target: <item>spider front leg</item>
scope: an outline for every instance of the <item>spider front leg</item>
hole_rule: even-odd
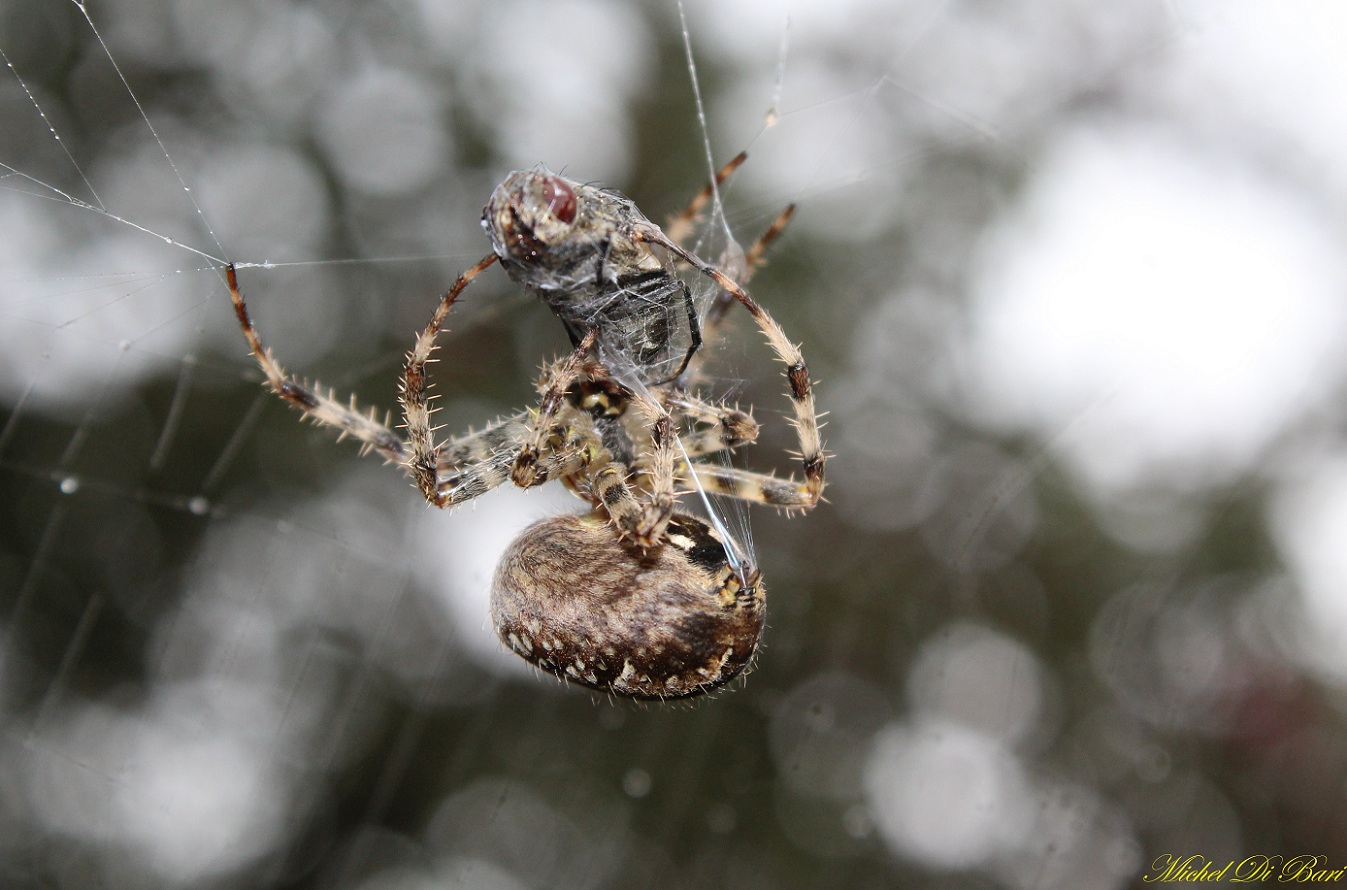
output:
[[[827,458],[821,438],[819,417],[815,408],[809,371],[799,347],[788,339],[780,325],[739,284],[720,270],[709,265],[678,245],[664,239],[657,228],[646,236],[674,253],[714,281],[718,286],[744,306],[750,313],[779,359],[786,367],[785,373],[795,416],[791,422],[796,430],[800,447],[799,456],[803,471],[801,503],[792,505],[801,509],[813,508],[821,499],[824,485],[824,466]]]
[[[402,461],[414,478],[423,495],[430,504],[442,508],[451,506],[451,499],[442,490],[439,461],[439,449],[435,442],[426,379],[426,368],[436,347],[435,340],[456,299],[469,283],[499,259],[494,252],[460,275],[451,288],[445,293],[430,322],[419,335],[404,367],[400,399],[403,409],[404,425],[408,433],[410,452]]]
[[[345,405],[335,399],[332,393],[324,394],[316,384],[311,386],[290,377],[263,344],[254,326],[239,286],[234,264],[226,266],[226,280],[237,317],[253,355],[267,378],[267,384],[271,390],[319,424],[337,429],[341,438],[351,436],[362,443],[364,451],[376,450],[389,461],[404,465],[409,450],[408,444],[384,423],[378,422],[373,411],[363,415],[356,407],[353,399]]]

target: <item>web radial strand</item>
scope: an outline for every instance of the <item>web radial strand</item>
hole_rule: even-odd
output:
[[[708,521],[722,538],[728,559],[742,583],[748,587],[750,574],[756,569],[756,563],[750,529],[743,511],[733,505],[728,513],[721,509],[722,498],[714,497],[707,492],[696,475],[691,473],[691,481],[704,508]],[[681,439],[676,438],[679,451],[688,466],[693,466],[692,459],[686,450]],[[731,512],[735,515],[731,521],[726,518]],[[737,532],[730,529],[731,523],[736,527]]]

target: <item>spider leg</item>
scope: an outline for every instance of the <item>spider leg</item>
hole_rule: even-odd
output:
[[[426,368],[436,347],[435,340],[455,301],[468,284],[498,259],[497,255],[492,253],[464,272],[444,295],[431,320],[419,335],[405,363],[400,398],[411,451],[401,461],[412,475],[427,501],[437,507],[451,506],[451,498],[442,491],[439,476],[439,449],[435,442],[427,391]]]
[[[585,373],[586,362],[597,338],[598,329],[594,327],[577,344],[570,355],[553,363],[545,370],[539,385],[541,399],[537,411],[526,424],[527,428],[522,445],[512,459],[510,478],[519,488],[529,488],[547,481],[549,475],[540,464],[543,455],[548,452],[549,441],[557,438],[561,431],[557,424],[557,417],[565,406],[568,389]]]
[[[633,396],[633,405],[649,426],[649,449],[638,461],[638,469],[649,478],[649,490],[645,499],[638,499],[640,517],[636,520],[633,537],[643,550],[651,549],[664,541],[667,528],[676,504],[674,443],[676,439],[672,417],[666,407],[647,395],[638,393]]]
[[[628,481],[628,466],[613,460],[601,468],[593,475],[592,488],[594,497],[603,507],[621,538],[633,542],[643,551],[649,551],[662,542],[672,510],[673,492],[668,493],[668,510],[662,510],[650,501],[639,498]]]
[[[766,251],[785,229],[794,214],[796,208],[793,204],[787,206],[753,244],[743,256],[741,266],[732,277],[741,287],[745,287],[758,268],[764,264]],[[713,343],[720,336],[726,312],[737,300],[733,294],[721,288],[707,307],[701,323],[703,341]],[[710,351],[702,350],[692,358],[685,368],[682,379],[689,382],[697,381],[700,376],[702,364]]]
[[[654,481],[649,492],[642,496],[629,480],[632,475],[630,468],[618,461],[610,461],[593,474],[592,487],[593,497],[605,510],[621,538],[632,542],[645,553],[665,542],[668,527],[677,500],[673,461],[669,458],[666,471],[654,467],[649,474]],[[655,463],[661,462],[657,452],[667,450],[662,443],[660,432],[653,432]]]
[[[705,204],[710,200],[716,189],[726,181],[747,159],[747,152],[740,152],[720,169],[715,175],[713,181],[704,186],[682,211],[669,217],[665,229],[666,235],[673,241],[681,245],[691,234],[700,217]]]
[[[714,281],[748,310],[782,363],[786,366],[785,374],[795,414],[792,423],[798,435],[805,493],[801,508],[816,506],[821,497],[824,486],[824,466],[826,458],[820,434],[819,418],[815,408],[808,368],[799,347],[790,341],[781,327],[740,285],[720,270],[707,264],[686,250],[662,237],[657,228],[647,236],[676,254]]]
[[[280,397],[305,413],[318,424],[332,427],[340,431],[339,439],[349,436],[361,442],[365,451],[376,450],[387,459],[400,464],[405,462],[409,449],[407,443],[385,424],[377,421],[373,410],[368,414],[361,413],[356,407],[353,398],[347,405],[337,401],[331,392],[324,394],[316,384],[308,385],[290,377],[262,342],[252,321],[238,283],[235,267],[231,264],[226,267],[226,279],[237,317],[251,350],[267,379],[267,386]]]
[[[731,450],[755,442],[759,431],[759,425],[749,412],[717,402],[708,401],[689,393],[679,393],[671,400],[671,406],[679,413],[702,425],[680,434],[681,451],[689,456],[698,456],[725,450]]]
[[[455,438],[438,447],[439,492],[444,501],[444,507],[450,507],[468,501],[497,487],[509,479],[509,469],[519,443],[527,433],[527,411],[498,420],[479,431]]]
[[[678,466],[678,480],[688,490],[699,489],[706,492],[782,508],[788,512],[808,509],[816,505],[819,498],[811,489],[808,479],[803,481],[792,478],[783,479],[772,474],[745,470],[729,466],[707,463],[683,463]]]
[[[488,492],[510,480],[512,468],[521,443],[530,434],[529,411],[498,420],[479,431],[456,438],[440,446],[438,459],[440,493],[446,508],[451,508]],[[582,429],[572,429],[558,436],[559,445],[555,448],[549,447],[537,458],[544,478],[561,478],[580,473],[593,458],[593,448],[588,448],[590,433]]]

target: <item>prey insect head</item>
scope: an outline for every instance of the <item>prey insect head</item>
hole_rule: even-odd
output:
[[[527,262],[538,260],[546,250],[564,241],[571,233],[577,220],[579,205],[574,185],[561,177],[544,170],[512,172],[495,190],[483,211],[482,224],[501,258]]]

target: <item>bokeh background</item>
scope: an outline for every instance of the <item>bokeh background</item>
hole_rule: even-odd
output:
[[[1136,887],[1163,857],[1315,857],[1318,868],[1347,865],[1347,250],[1347,9],[1331,0],[986,3],[973,0],[853,0],[807,3],[688,0],[683,13],[705,114],[700,118],[677,4],[612,0],[106,0],[3,0],[0,7],[0,545],[0,883],[6,887],[427,888]],[[498,491],[450,517],[431,513],[400,474],[306,423],[261,389],[223,289],[222,262],[236,260],[263,335],[290,369],[390,409],[402,356],[445,285],[486,251],[478,209],[507,170],[539,164],[622,189],[658,220],[705,182],[714,160],[751,151],[708,229],[751,241],[787,202],[801,208],[752,290],[805,348],[828,419],[830,502],[805,517],[748,514],[771,605],[765,645],[751,675],[710,701],[667,707],[622,703],[559,685],[501,652],[486,622],[486,590],[497,553],[532,519],[579,505],[562,491]],[[493,272],[464,297],[436,366],[446,424],[460,429],[529,402],[537,366],[567,346],[559,324]],[[719,390],[752,406],[768,427],[746,466],[790,470],[783,381],[750,324],[739,317],[713,365]]]

